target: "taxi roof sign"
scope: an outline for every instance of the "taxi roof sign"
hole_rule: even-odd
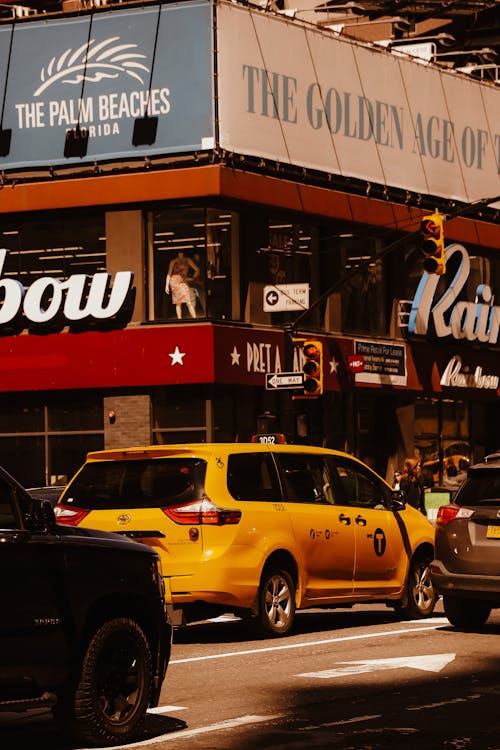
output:
[[[273,444],[286,444],[286,438],[285,434],[281,433],[261,433],[252,435],[251,440],[252,443]]]

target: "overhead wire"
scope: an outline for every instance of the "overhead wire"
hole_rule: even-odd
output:
[[[285,150],[289,163],[292,164],[290,152],[284,128],[280,114],[278,104],[276,101],[275,93],[271,83],[269,72],[266,62],[261,42],[254,19],[254,14],[251,7],[247,6],[248,11],[251,21],[265,73],[268,90],[271,94],[273,105],[273,110],[277,117]],[[295,183],[298,195],[299,201],[303,211],[305,212],[305,208],[302,194],[299,183]]]
[[[246,7],[249,14],[266,79],[267,88],[273,103],[273,113],[278,121],[282,140],[288,162],[291,166],[292,160],[285,128],[282,120],[273,86],[271,84],[270,72],[268,67],[265,53],[254,16],[262,16],[262,8],[248,4]],[[349,177],[343,171],[341,161],[329,120],[323,93],[312,49],[310,43],[309,34],[311,30],[315,33],[325,33],[324,30],[319,30],[316,26],[305,21],[299,21],[301,27],[302,27],[315,81],[317,85],[323,114],[327,123],[330,143],[338,169],[336,175],[345,178]],[[390,208],[394,221],[386,225],[389,231],[404,230],[405,223],[396,217],[394,204],[390,201]],[[383,186],[385,190],[389,189],[385,175],[382,158],[378,144],[374,141],[375,148],[383,178]],[[349,192],[345,191],[344,195],[352,222],[356,221],[352,198]],[[300,183],[294,180],[302,212],[306,213],[304,199]],[[362,77],[356,58],[355,59],[357,76],[363,96],[366,100]],[[266,9],[265,13],[284,20],[281,15]],[[410,226],[419,221],[420,217],[415,218],[411,217],[408,221]],[[368,113],[370,128],[374,125],[371,113],[368,109]]]
[[[396,240],[392,243],[383,248],[382,252],[373,254],[357,266],[346,273],[338,279],[321,295],[312,304],[307,311],[301,312],[292,323],[287,325],[290,331],[296,330],[299,323],[313,310],[322,303],[335,291],[343,286],[347,281],[368,268],[374,262],[385,257],[393,252],[408,241],[408,236]],[[461,207],[452,212],[449,217],[450,219],[469,214],[473,216],[484,207],[491,203],[495,203],[500,201],[500,195],[479,200]],[[420,230],[416,230],[412,235],[416,237]]]
[[[330,142],[340,177],[345,177],[335,140],[330,124],[327,110],[310,41],[310,31],[308,22],[301,22],[307,48],[319,94],[323,114],[327,123]],[[282,139],[289,164],[292,163],[285,127],[282,121],[274,90],[271,84],[270,76],[263,47],[251,7],[247,5],[266,78],[267,87],[273,102],[274,114],[278,120]],[[416,226],[420,227],[422,209],[418,209],[418,215],[412,217],[410,205],[408,208],[409,216],[405,222],[397,217],[394,203],[392,200],[389,207],[394,221],[384,224],[385,236],[396,231],[407,231]],[[350,271],[349,277],[360,273],[374,262],[384,257],[409,239],[406,235],[392,243]],[[417,126],[414,119],[408,90],[402,68],[403,61],[398,59],[397,65],[412,124],[413,134],[418,144]],[[382,175],[382,184],[387,191],[389,187],[379,145],[374,138],[374,145]],[[418,147],[418,153],[427,193],[431,194],[422,148]],[[357,58],[354,54],[354,62],[363,100],[366,101],[365,88]],[[356,221],[351,196],[346,190],[344,194],[352,221]],[[295,182],[301,208],[305,212],[304,200],[300,183]],[[442,80],[443,73],[439,71],[440,83],[443,89],[443,96],[449,117],[449,104]],[[319,304],[332,293],[331,288],[318,299],[317,304]],[[453,215],[465,214],[469,203],[457,210]],[[322,243],[339,235],[323,235],[319,241]],[[371,111],[367,108],[370,126],[373,130],[374,124]],[[475,221],[474,224],[478,244],[480,244],[479,230]],[[382,230],[376,237],[384,242],[384,234]],[[363,238],[363,231],[358,231],[355,236]],[[302,313],[301,318],[308,314],[309,310]],[[313,32],[320,33],[314,25]],[[420,229],[414,230],[412,234],[417,234]],[[326,250],[318,250],[322,255]],[[460,168],[463,176],[463,169],[460,163]],[[373,236],[373,227],[369,231]],[[485,201],[479,201],[480,206]]]

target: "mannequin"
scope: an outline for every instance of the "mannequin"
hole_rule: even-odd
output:
[[[189,312],[192,318],[196,318],[196,291],[190,285],[190,280],[196,279],[200,274],[200,269],[190,258],[186,257],[182,251],[179,251],[176,257],[170,263],[168,269],[165,286],[165,291],[168,295],[172,291],[172,301],[176,308],[177,319],[182,319],[182,304],[186,304]],[[193,272],[193,276],[189,276],[190,268]]]

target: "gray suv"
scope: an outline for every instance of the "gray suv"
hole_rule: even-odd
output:
[[[468,469],[467,477],[451,504],[439,508],[436,523],[435,558],[431,565],[431,576],[435,587],[442,596],[446,616],[454,626],[464,628],[476,628],[485,624],[493,608],[500,608],[500,452],[486,457],[482,462]]]

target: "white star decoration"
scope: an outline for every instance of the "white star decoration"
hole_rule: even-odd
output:
[[[183,357],[187,354],[180,352],[178,345],[173,352],[168,354],[171,358],[171,366],[178,364],[183,365]]]
[[[239,366],[239,362],[241,355],[238,351],[236,345],[235,345],[232,352],[230,353],[231,361],[231,366],[235,365]]]
[[[338,364],[339,364],[333,356],[330,362],[330,374],[335,373],[337,373]]]

